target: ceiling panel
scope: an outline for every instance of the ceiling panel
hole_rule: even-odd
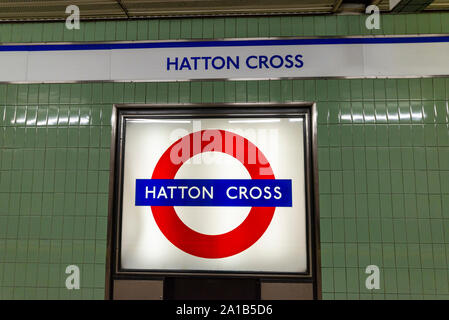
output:
[[[121,0],[128,10],[130,16],[167,15],[173,15],[173,13],[192,15],[203,14],[236,14],[267,13],[274,12],[279,13],[283,12],[294,13],[322,13],[331,12],[335,0],[279,0],[275,1],[271,0],[229,0],[225,1],[221,0],[186,0],[182,1],[176,0]]]
[[[425,9],[428,10],[449,10],[449,0],[434,0],[432,4],[431,4]]]
[[[438,10],[445,11],[449,10],[449,0],[433,0],[433,2],[423,10],[426,11],[432,11]],[[389,0],[383,0],[378,4],[381,11],[389,11]]]
[[[55,0],[0,0],[0,19],[11,19],[15,20],[30,19],[64,19],[68,16],[65,12],[67,6],[72,4],[77,5],[80,9],[80,13],[82,18],[127,17],[118,3],[114,0],[73,0],[69,1]]]

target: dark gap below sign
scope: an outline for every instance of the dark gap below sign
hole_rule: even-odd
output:
[[[257,279],[233,279],[211,278],[193,278],[167,277],[164,281],[164,300],[260,300],[260,281]]]

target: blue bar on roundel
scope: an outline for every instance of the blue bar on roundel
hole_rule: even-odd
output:
[[[180,179],[136,179],[136,189],[135,206],[200,206],[249,207],[292,207],[292,181],[288,179]]]

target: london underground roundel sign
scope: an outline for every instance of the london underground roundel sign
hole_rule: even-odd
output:
[[[180,249],[195,256],[206,258],[224,258],[242,252],[251,246],[261,237],[268,227],[275,211],[275,207],[252,207],[246,219],[235,229],[224,234],[216,235],[206,235],[193,230],[185,225],[177,215],[173,206],[152,206],[153,215],[157,224],[162,232],[170,242]],[[231,140],[242,140],[246,146],[245,150],[255,150],[258,155],[257,160],[254,164],[249,164],[248,153],[240,160],[253,179],[275,179],[274,175],[264,155],[248,140],[233,133],[221,130],[214,133],[210,131],[198,132],[199,135],[209,134]],[[162,156],[155,168],[152,179],[174,179],[176,173],[183,163],[174,164],[171,160],[174,148],[183,143],[193,146],[194,132],[188,136],[180,139],[170,146]],[[195,156],[197,152],[203,152],[210,142],[202,140],[200,148],[191,151],[191,156]],[[258,200],[262,195],[262,190],[270,186],[265,186],[253,190],[249,196],[255,195]],[[235,149],[230,150],[222,143],[221,151],[235,157]],[[233,197],[229,192],[240,189],[233,185],[229,187],[226,192],[231,201]],[[265,175],[260,173],[265,171]],[[260,164],[267,163],[267,165]]]
[[[186,123],[184,134],[178,134],[177,140],[168,139],[170,124],[161,125],[156,122],[130,122],[126,124],[126,133],[122,222],[122,266],[131,269],[148,269],[260,271],[302,271],[306,266],[305,216],[304,183],[302,137],[294,137],[294,133],[302,135],[302,123],[289,122],[279,125],[278,121],[255,123],[250,128],[256,127],[256,134],[236,130],[242,126],[219,119],[201,120],[206,129],[193,130]],[[213,163],[213,170],[208,169],[205,163],[193,164],[197,158],[212,154],[225,156],[234,162],[234,171],[224,163]],[[247,214],[230,228],[222,232],[208,232],[232,215],[232,210],[246,210]],[[188,212],[190,220],[206,226],[201,230],[186,222],[183,210]],[[218,221],[208,218],[208,223],[202,223],[206,215],[220,216]],[[180,174],[183,170],[191,173],[187,176]],[[280,140],[291,139],[284,145]],[[181,124],[173,122],[173,129]],[[287,147],[292,141],[296,145]]]

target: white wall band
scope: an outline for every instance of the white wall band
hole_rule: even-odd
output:
[[[449,75],[449,36],[412,36],[404,37],[327,38],[307,39],[274,39],[154,42],[53,44],[42,44],[0,45],[0,82],[62,82],[85,81],[167,81],[209,79],[246,79],[348,77],[373,78],[444,76]]]

